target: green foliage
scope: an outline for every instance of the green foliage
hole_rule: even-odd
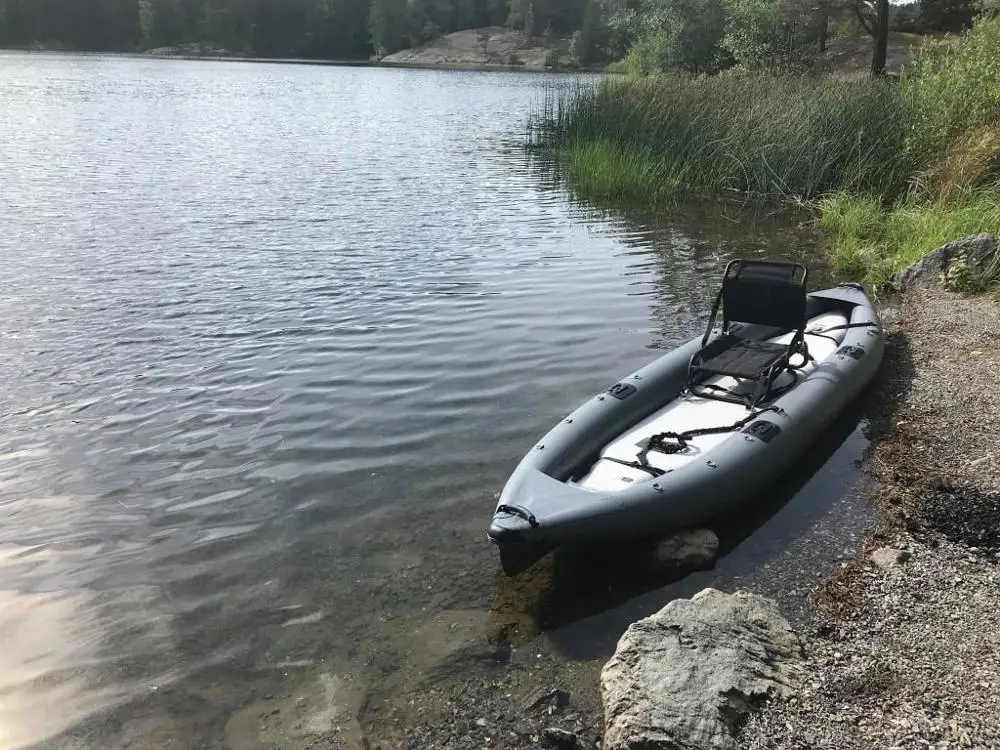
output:
[[[905,148],[907,153],[919,163],[930,164],[945,153],[950,143],[969,130],[1000,123],[1000,44],[1000,19],[983,17],[977,21],[959,44],[940,43],[932,45],[902,72],[901,85],[910,102],[909,132]]]
[[[0,0],[0,46],[25,47],[40,43],[55,47],[101,50],[122,50],[189,45],[194,49],[225,49],[239,54],[315,58],[356,59],[369,57],[376,45],[383,54],[407,45],[416,45],[453,30],[502,24],[527,12],[533,28],[567,35],[583,25],[586,0]],[[596,49],[600,56],[607,41],[599,37]]]
[[[642,153],[645,160],[668,166],[669,184],[708,193],[735,190],[783,196],[814,197],[830,190],[851,189],[868,193],[898,193],[905,186],[908,173],[897,168],[905,127],[901,99],[892,83],[788,76],[730,75],[699,77],[672,74],[614,80],[549,99],[531,124],[531,140],[536,146],[560,150],[592,143],[614,144],[620,151]]]
[[[626,68],[636,74],[680,70],[694,72],[714,72],[736,64],[751,69],[787,70],[811,67],[818,54],[822,28],[834,12],[832,1],[816,3],[810,0],[645,0],[639,8],[620,11],[610,19],[610,46],[613,50],[628,49]]]
[[[647,14],[634,7],[626,7],[611,15],[608,20],[608,53],[611,58],[619,60],[625,56],[646,28],[646,22]]]
[[[38,43],[54,47],[67,47],[88,50],[99,50],[115,48],[133,49],[139,39],[139,13],[138,0],[42,0],[0,0],[0,46],[26,46]]]
[[[958,238],[982,232],[1000,233],[1000,191],[969,191],[953,201],[926,203],[908,199],[887,206],[874,199],[843,193],[828,197],[820,203],[821,214],[818,225],[830,238],[833,246],[832,261],[837,268],[865,278],[871,284],[887,283],[891,276],[928,252]],[[962,283],[963,271],[959,266],[953,273],[954,283]]]
[[[560,155],[560,166],[565,169],[575,190],[588,198],[614,202],[629,202],[654,200],[667,197],[683,187],[683,171],[672,171],[671,165],[663,163],[656,154],[648,150],[627,150],[609,141],[593,141],[568,147]]]
[[[580,28],[574,33],[571,41],[570,54],[578,64],[584,65],[605,59],[608,34],[608,27],[604,14],[604,10],[599,0],[587,0]]]
[[[964,30],[970,27],[979,10],[977,0],[920,0],[916,4],[919,9],[919,28],[913,31],[931,32],[936,31],[955,32]]]
[[[921,16],[921,4],[917,2],[909,2],[907,3],[895,3],[890,6],[890,15],[889,26],[891,31],[914,33],[924,33],[924,21]]]
[[[989,266],[983,271],[976,270],[969,264],[966,255],[962,254],[950,261],[944,275],[944,285],[949,290],[966,294],[980,294],[1000,284],[1000,254],[995,255]]]
[[[819,31],[817,24],[819,17],[812,11],[813,3],[800,0],[727,0],[727,25],[723,45],[737,63],[747,67],[778,70],[811,65],[818,51],[817,42]]]
[[[383,56],[404,48],[408,40],[406,0],[372,0],[369,11],[368,26],[372,44],[376,55]]]
[[[614,26],[623,30],[627,21],[633,23],[627,33],[635,34],[635,40],[626,58],[626,65],[630,71],[639,74],[676,70],[698,73],[719,71],[730,63],[721,44],[726,30],[726,15],[722,0],[661,0],[657,3],[647,3],[639,17],[623,17]]]
[[[406,37],[409,46],[417,46],[436,38],[441,35],[441,30],[434,18],[433,12],[426,0],[410,0],[406,5]]]

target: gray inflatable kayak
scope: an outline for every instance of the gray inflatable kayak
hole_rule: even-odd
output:
[[[502,490],[486,536],[498,547],[505,574],[516,575],[558,546],[569,543],[647,538],[702,524],[738,508],[787,471],[872,379],[883,357],[883,331],[877,312],[860,284],[847,284],[806,294],[804,281],[787,283],[787,264],[734,260],[749,270],[732,274],[729,266],[706,332],[629,375],[580,406],[543,436],[519,463]],[[726,313],[721,328],[714,328],[720,301]]]

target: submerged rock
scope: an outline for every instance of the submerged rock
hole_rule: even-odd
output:
[[[536,688],[528,694],[523,702],[525,711],[530,711],[542,709],[558,710],[567,707],[570,701],[570,694],[566,691],[556,688]]]
[[[894,287],[901,292],[917,288],[928,288],[941,286],[942,277],[951,261],[963,255],[971,271],[981,275],[988,267],[997,254],[997,239],[989,234],[983,233],[970,236],[951,242],[928,253],[902,271],[898,272],[893,278]]]
[[[575,733],[555,727],[549,727],[542,730],[541,736],[544,744],[549,747],[558,748],[562,750],[572,750],[578,747],[578,738]]]
[[[695,529],[680,532],[664,539],[657,545],[653,553],[653,566],[658,570],[672,570],[676,569],[695,570],[710,568],[716,559],[720,543],[718,537],[713,531],[705,529]]]
[[[743,590],[730,595],[708,587],[689,599],[674,600],[653,615],[632,624],[621,638],[614,654],[601,671],[601,690],[605,716],[604,750],[729,750],[736,747],[734,734],[752,709],[770,697],[791,695],[802,675],[802,644],[773,601]]]

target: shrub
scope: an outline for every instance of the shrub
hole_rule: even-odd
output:
[[[903,69],[899,83],[910,104],[908,137],[905,146],[907,153],[919,164],[933,164],[947,151],[950,145],[967,133],[1000,123],[1000,42],[1000,18],[981,17],[957,45],[944,41],[928,45],[915,61]]]

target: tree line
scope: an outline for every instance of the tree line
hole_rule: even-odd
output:
[[[245,56],[362,59],[416,45],[455,30],[494,25],[523,29],[528,35],[574,35],[574,53],[582,63],[619,59],[633,49],[646,66],[709,70],[731,64],[734,58],[794,61],[823,48],[830,24],[856,23],[877,37],[891,27],[920,32],[966,28],[981,0],[923,0],[890,8],[888,0],[0,0],[0,47],[38,46],[94,51],[131,51],[189,44],[203,44]]]
[[[456,30],[494,25],[506,25],[533,33],[569,34],[581,25],[584,0],[0,0],[0,47],[40,47],[96,51],[130,51],[188,44],[204,44],[238,54],[278,57],[361,59],[409,47]]]

